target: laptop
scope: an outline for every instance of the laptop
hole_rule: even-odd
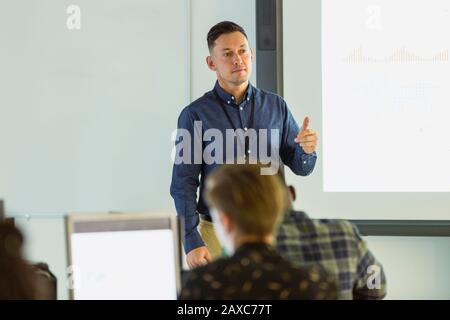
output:
[[[181,264],[180,228],[176,216],[170,213],[105,213],[103,214],[69,214],[66,218],[66,227],[68,262],[68,285],[70,298],[77,300],[112,300],[121,299],[169,300],[176,299],[179,293],[181,283],[180,276]]]

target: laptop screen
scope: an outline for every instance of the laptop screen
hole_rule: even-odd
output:
[[[69,268],[72,298],[77,299],[148,299],[152,300],[169,299],[176,299],[179,288],[179,250],[176,220],[172,217],[157,217],[153,215],[134,217],[121,214],[108,214],[104,216],[76,218],[72,216],[68,218]]]

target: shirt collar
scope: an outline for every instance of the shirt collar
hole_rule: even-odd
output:
[[[263,242],[246,242],[248,243],[244,243],[236,249],[235,253],[241,253],[246,252],[250,250],[271,251],[275,250],[274,249],[273,246]]]
[[[227,92],[219,85],[218,81],[216,81],[214,88],[214,89],[217,93],[219,95],[220,99],[229,104],[232,103],[236,104],[235,99],[236,98]],[[246,92],[243,99],[241,103],[245,101],[245,99],[249,100],[252,98],[253,90],[254,92],[253,87],[249,81],[249,83]]]

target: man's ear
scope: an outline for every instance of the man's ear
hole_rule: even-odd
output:
[[[293,203],[296,199],[296,192],[295,188],[291,185],[288,186],[289,192]]]
[[[231,233],[234,228],[234,222],[230,216],[228,214],[224,213],[219,213],[219,219],[224,229],[227,233]]]
[[[251,57],[251,61],[253,64],[254,58],[254,53],[253,48],[250,48]]]
[[[216,67],[211,56],[207,56],[206,58],[206,62],[209,69],[213,71],[216,71]]]

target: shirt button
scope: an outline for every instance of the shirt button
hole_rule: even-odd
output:
[[[247,101],[251,100],[249,99],[251,98],[247,98]]]
[[[248,150],[248,154],[252,153],[251,152],[251,150]]]
[[[230,104],[230,101],[227,101],[228,104]]]
[[[233,101],[235,99],[233,95],[231,98]]]
[[[240,107],[240,110],[243,111],[243,107]]]
[[[307,162],[308,161],[303,161],[303,164],[306,164]]]
[[[246,127],[243,129],[246,131],[249,129]]]

